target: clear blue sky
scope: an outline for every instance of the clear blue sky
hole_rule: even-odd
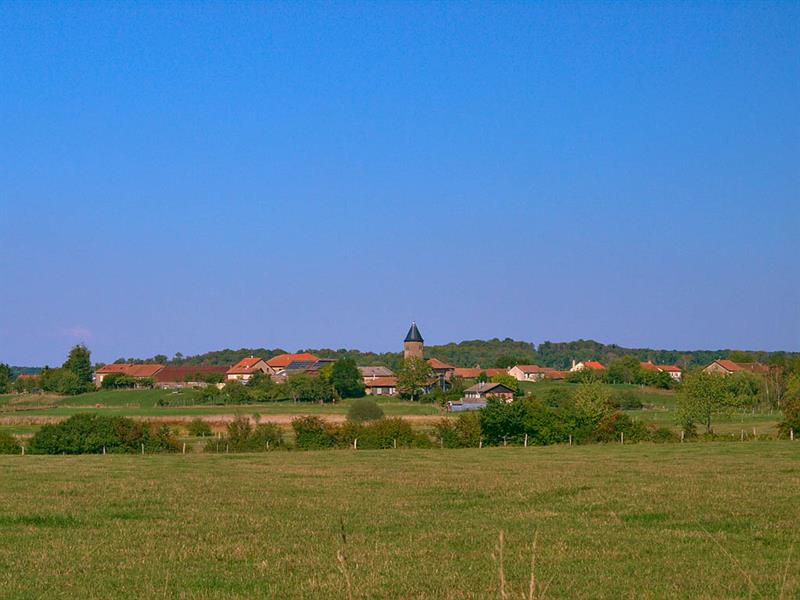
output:
[[[286,3],[0,3],[0,362],[35,365],[60,363],[72,343],[87,342],[97,360],[247,346],[320,347],[398,350],[410,321],[416,318],[428,343],[506,336],[537,342],[589,338],[631,346],[800,350],[800,8],[798,3]]]

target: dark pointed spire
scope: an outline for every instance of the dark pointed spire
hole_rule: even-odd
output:
[[[411,326],[406,337],[404,341],[407,342],[424,342],[424,341],[415,322],[412,322]]]

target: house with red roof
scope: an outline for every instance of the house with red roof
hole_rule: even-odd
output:
[[[397,394],[397,378],[393,376],[375,376],[364,379],[365,392],[367,395],[386,396],[392,396]]]
[[[544,367],[537,365],[516,365],[508,369],[508,374],[512,376],[519,381],[540,381],[544,379],[559,379],[563,378],[563,374],[556,370],[548,367]]]
[[[427,360],[427,362],[436,377],[441,381],[449,381],[454,374],[455,370],[455,367],[436,358],[431,358]]]
[[[601,370],[605,369],[604,365],[597,361],[589,361],[591,360],[576,362],[574,359],[572,362],[572,366],[568,371],[573,372],[580,371],[586,369]]]
[[[668,373],[671,378],[676,381],[680,381],[682,376],[682,369],[675,365],[658,365],[649,360],[647,361],[640,361],[640,365],[642,369],[650,371],[663,372]]]
[[[203,386],[207,385],[207,377],[214,375],[218,380],[220,376],[224,380],[226,375],[229,370],[229,366],[197,365],[181,365],[177,366],[167,366],[153,376],[155,386],[161,388],[180,388],[186,386]]]
[[[274,357],[266,361],[266,365],[269,373],[275,375],[283,371],[293,363],[297,362],[310,363],[315,363],[320,360],[318,357],[310,353],[286,353]]]
[[[260,372],[266,374],[270,374],[270,370],[266,362],[259,357],[250,356],[241,360],[226,371],[225,377],[226,381],[236,381],[245,383],[256,373]]]
[[[164,365],[155,363],[141,364],[115,364],[104,365],[96,370],[94,379],[96,387],[101,387],[103,379],[108,375],[116,373],[122,374],[136,378],[155,378],[156,375],[166,367]]]
[[[770,366],[755,362],[736,362],[726,359],[717,359],[703,369],[703,373],[730,374],[745,371],[764,374],[770,372]]]

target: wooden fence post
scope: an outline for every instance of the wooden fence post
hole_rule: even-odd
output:
[[[624,432],[620,432],[620,443],[623,444],[624,444]]]
[[[397,447],[397,440],[395,437],[393,440],[393,448],[396,449]]]
[[[569,438],[569,446],[573,445],[572,444],[572,436],[570,433]]]
[[[141,445],[141,454],[144,455],[145,451],[144,444],[143,442]]]
[[[524,440],[524,447],[526,447],[527,449],[528,443],[528,435],[526,432]]]
[[[743,429],[741,430],[740,441],[744,441],[744,431]]]
[[[358,439],[356,438],[354,438],[353,447],[354,450],[357,450],[358,446],[357,445]]]
[[[23,444],[21,447],[21,453],[23,457],[25,454],[25,447]]]
[[[792,429],[790,429],[790,441],[794,441],[794,430]]]
[[[482,435],[479,439],[479,449],[481,449],[483,444],[483,440]]]
[[[685,430],[681,430],[680,440],[682,444],[684,442],[685,432]]]
[[[186,450],[186,444],[184,441],[182,448],[182,454],[184,454],[185,456]]]

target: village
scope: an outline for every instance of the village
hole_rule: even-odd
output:
[[[479,365],[469,366],[456,366],[435,358],[424,359],[424,339],[416,323],[412,322],[403,341],[403,361],[424,361],[428,370],[428,376],[421,386],[424,393],[429,393],[435,389],[448,390],[455,380],[467,382],[461,398],[447,401],[447,408],[454,412],[479,409],[485,406],[488,399],[494,397],[511,401],[516,393],[509,377],[518,382],[560,381],[582,372],[602,374],[607,366],[595,360],[573,361],[569,369],[561,370],[534,364],[518,364],[505,368],[484,368]],[[130,364],[125,363],[105,365],[95,370],[94,383],[99,389],[107,377],[125,376],[164,389],[214,385],[221,389],[228,383],[248,384],[254,377],[268,377],[274,382],[280,384],[299,374],[315,377],[334,363],[335,359],[321,358],[309,352],[281,354],[267,359],[257,356],[246,357],[232,365],[168,365],[156,363]],[[389,366],[359,366],[358,368],[365,395],[385,398],[400,394],[397,375]],[[727,374],[744,371],[755,373],[768,373],[769,367],[757,362],[741,363],[726,359],[716,359],[702,370],[707,373]],[[663,373],[677,385],[682,381],[683,369],[673,364],[655,364],[650,361],[639,361],[639,365],[644,372]]]

